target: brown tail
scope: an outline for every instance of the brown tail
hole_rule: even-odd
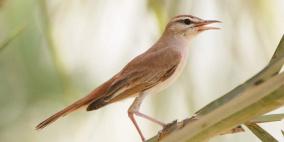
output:
[[[51,123],[57,120],[57,119],[66,115],[73,111],[78,109],[82,107],[87,105],[96,100],[105,94],[106,90],[108,89],[111,84],[113,80],[112,78],[111,80],[110,80],[106,82],[96,89],[91,93],[85,97],[75,102],[62,110],[51,116],[36,126],[36,130],[41,129],[45,127]]]

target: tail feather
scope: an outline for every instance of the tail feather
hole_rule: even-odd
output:
[[[88,104],[88,103],[93,100],[88,97],[87,98],[83,98],[79,100],[67,107],[51,116],[36,126],[36,130],[41,129],[45,127],[49,124],[55,121],[59,118],[64,116],[75,110],[79,109],[79,108],[84,106]]]
[[[95,100],[96,100],[103,96],[111,84],[113,80],[114,79],[111,79],[103,84],[88,95],[85,97],[77,101],[60,111],[51,116],[36,126],[36,130],[38,130],[44,128],[51,123],[55,121],[59,118],[64,116],[80,108],[89,104]]]

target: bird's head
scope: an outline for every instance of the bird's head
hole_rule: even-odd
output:
[[[179,15],[174,17],[173,17],[167,25],[165,31],[166,33],[170,33],[175,35],[179,35],[183,36],[187,38],[191,38],[200,33],[207,30],[220,29],[216,27],[207,26],[210,24],[215,23],[217,23],[221,21],[213,20],[204,20],[200,18],[190,15]]]

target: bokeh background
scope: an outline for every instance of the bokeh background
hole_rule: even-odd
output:
[[[149,48],[159,37],[169,18],[178,14],[191,14],[206,19],[217,19],[224,22],[218,25],[223,30],[203,32],[189,45],[190,55],[186,69],[175,84],[159,94],[149,95],[143,104],[141,111],[165,122],[170,122],[175,119],[182,119],[188,117],[203,106],[227,92],[259,71],[267,64],[284,32],[284,0],[278,0],[150,0],[35,0],[0,0],[0,142],[9,142],[111,142],[140,141],[139,136],[127,115],[127,110],[133,99],[130,99],[108,106],[100,110],[86,113],[84,108],[63,118],[41,131],[34,131],[35,125],[47,117],[88,93],[117,72],[131,59]],[[248,130],[244,133],[215,137],[211,142],[220,142],[224,141],[237,142],[245,141],[256,142],[260,141]],[[280,141],[284,141],[280,131],[284,126],[284,121],[261,125]],[[156,134],[161,128],[145,120],[138,119],[143,131],[148,138]],[[280,109],[272,113],[284,112]]]

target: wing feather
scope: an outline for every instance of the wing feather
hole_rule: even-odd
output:
[[[91,103],[87,108],[88,111],[98,109],[110,103],[127,98],[140,92],[142,92],[151,88],[163,81],[169,78],[175,71],[179,63],[180,63],[181,57],[179,53],[175,51],[171,51],[167,49],[155,52],[155,54],[147,54],[147,56],[139,56],[131,61],[119,74],[117,80],[113,82],[113,83],[105,95],[101,98]]]

